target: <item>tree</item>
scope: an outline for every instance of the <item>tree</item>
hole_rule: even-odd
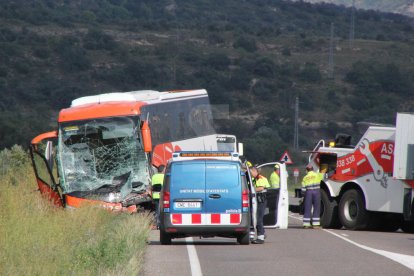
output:
[[[321,81],[322,77],[322,76],[318,67],[313,63],[306,63],[299,73],[299,76],[301,80],[308,82],[314,83],[318,83]]]
[[[257,51],[257,48],[255,39],[246,37],[244,36],[242,36],[238,38],[233,45],[234,48],[239,48],[243,49],[248,52],[253,52]]]

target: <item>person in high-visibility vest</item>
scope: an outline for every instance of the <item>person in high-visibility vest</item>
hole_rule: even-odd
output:
[[[274,188],[275,200],[275,207],[274,205],[275,213],[275,223],[277,223],[277,219],[278,205],[280,190],[280,169],[279,164],[277,164],[274,166],[274,170],[270,176],[270,185],[273,190]]]
[[[320,223],[320,209],[321,205],[320,184],[324,177],[323,173],[314,172],[312,166],[308,165],[306,168],[307,173],[304,177],[302,183],[302,188],[305,192],[304,206],[303,227],[306,228],[321,228]],[[313,208],[313,214],[312,211],[312,206]]]
[[[257,201],[257,206],[256,219],[257,239],[251,242],[257,244],[263,244],[265,237],[265,232],[263,220],[267,203],[266,196],[266,191],[270,186],[267,178],[261,175],[256,167],[250,167],[251,176],[253,177],[253,183],[255,188]]]
[[[156,227],[158,230],[160,224],[159,217],[159,209],[160,191],[163,184],[164,178],[164,174],[165,166],[161,164],[158,168],[158,173],[154,174],[151,179],[151,191],[152,199],[154,206],[154,218],[156,223]],[[153,186],[156,185],[155,187]]]

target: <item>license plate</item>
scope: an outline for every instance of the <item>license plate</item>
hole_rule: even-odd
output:
[[[176,209],[180,209],[201,208],[201,202],[176,202],[175,201],[174,206]]]

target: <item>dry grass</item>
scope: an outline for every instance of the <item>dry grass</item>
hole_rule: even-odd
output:
[[[137,275],[142,267],[144,252],[149,231],[150,217],[144,214],[135,215],[110,213],[99,208],[87,208],[72,210],[53,207],[49,202],[41,197],[37,189],[31,167],[27,161],[25,165],[9,170],[0,177],[0,275],[7,275],[118,275]]]

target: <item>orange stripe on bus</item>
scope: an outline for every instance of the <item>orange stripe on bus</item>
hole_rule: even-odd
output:
[[[136,115],[140,115],[140,108],[146,103],[142,102],[104,102],[106,103],[95,104],[87,104],[80,106],[64,109],[60,111],[59,115],[58,122],[63,122],[81,120],[97,118],[110,117],[121,116]]]

